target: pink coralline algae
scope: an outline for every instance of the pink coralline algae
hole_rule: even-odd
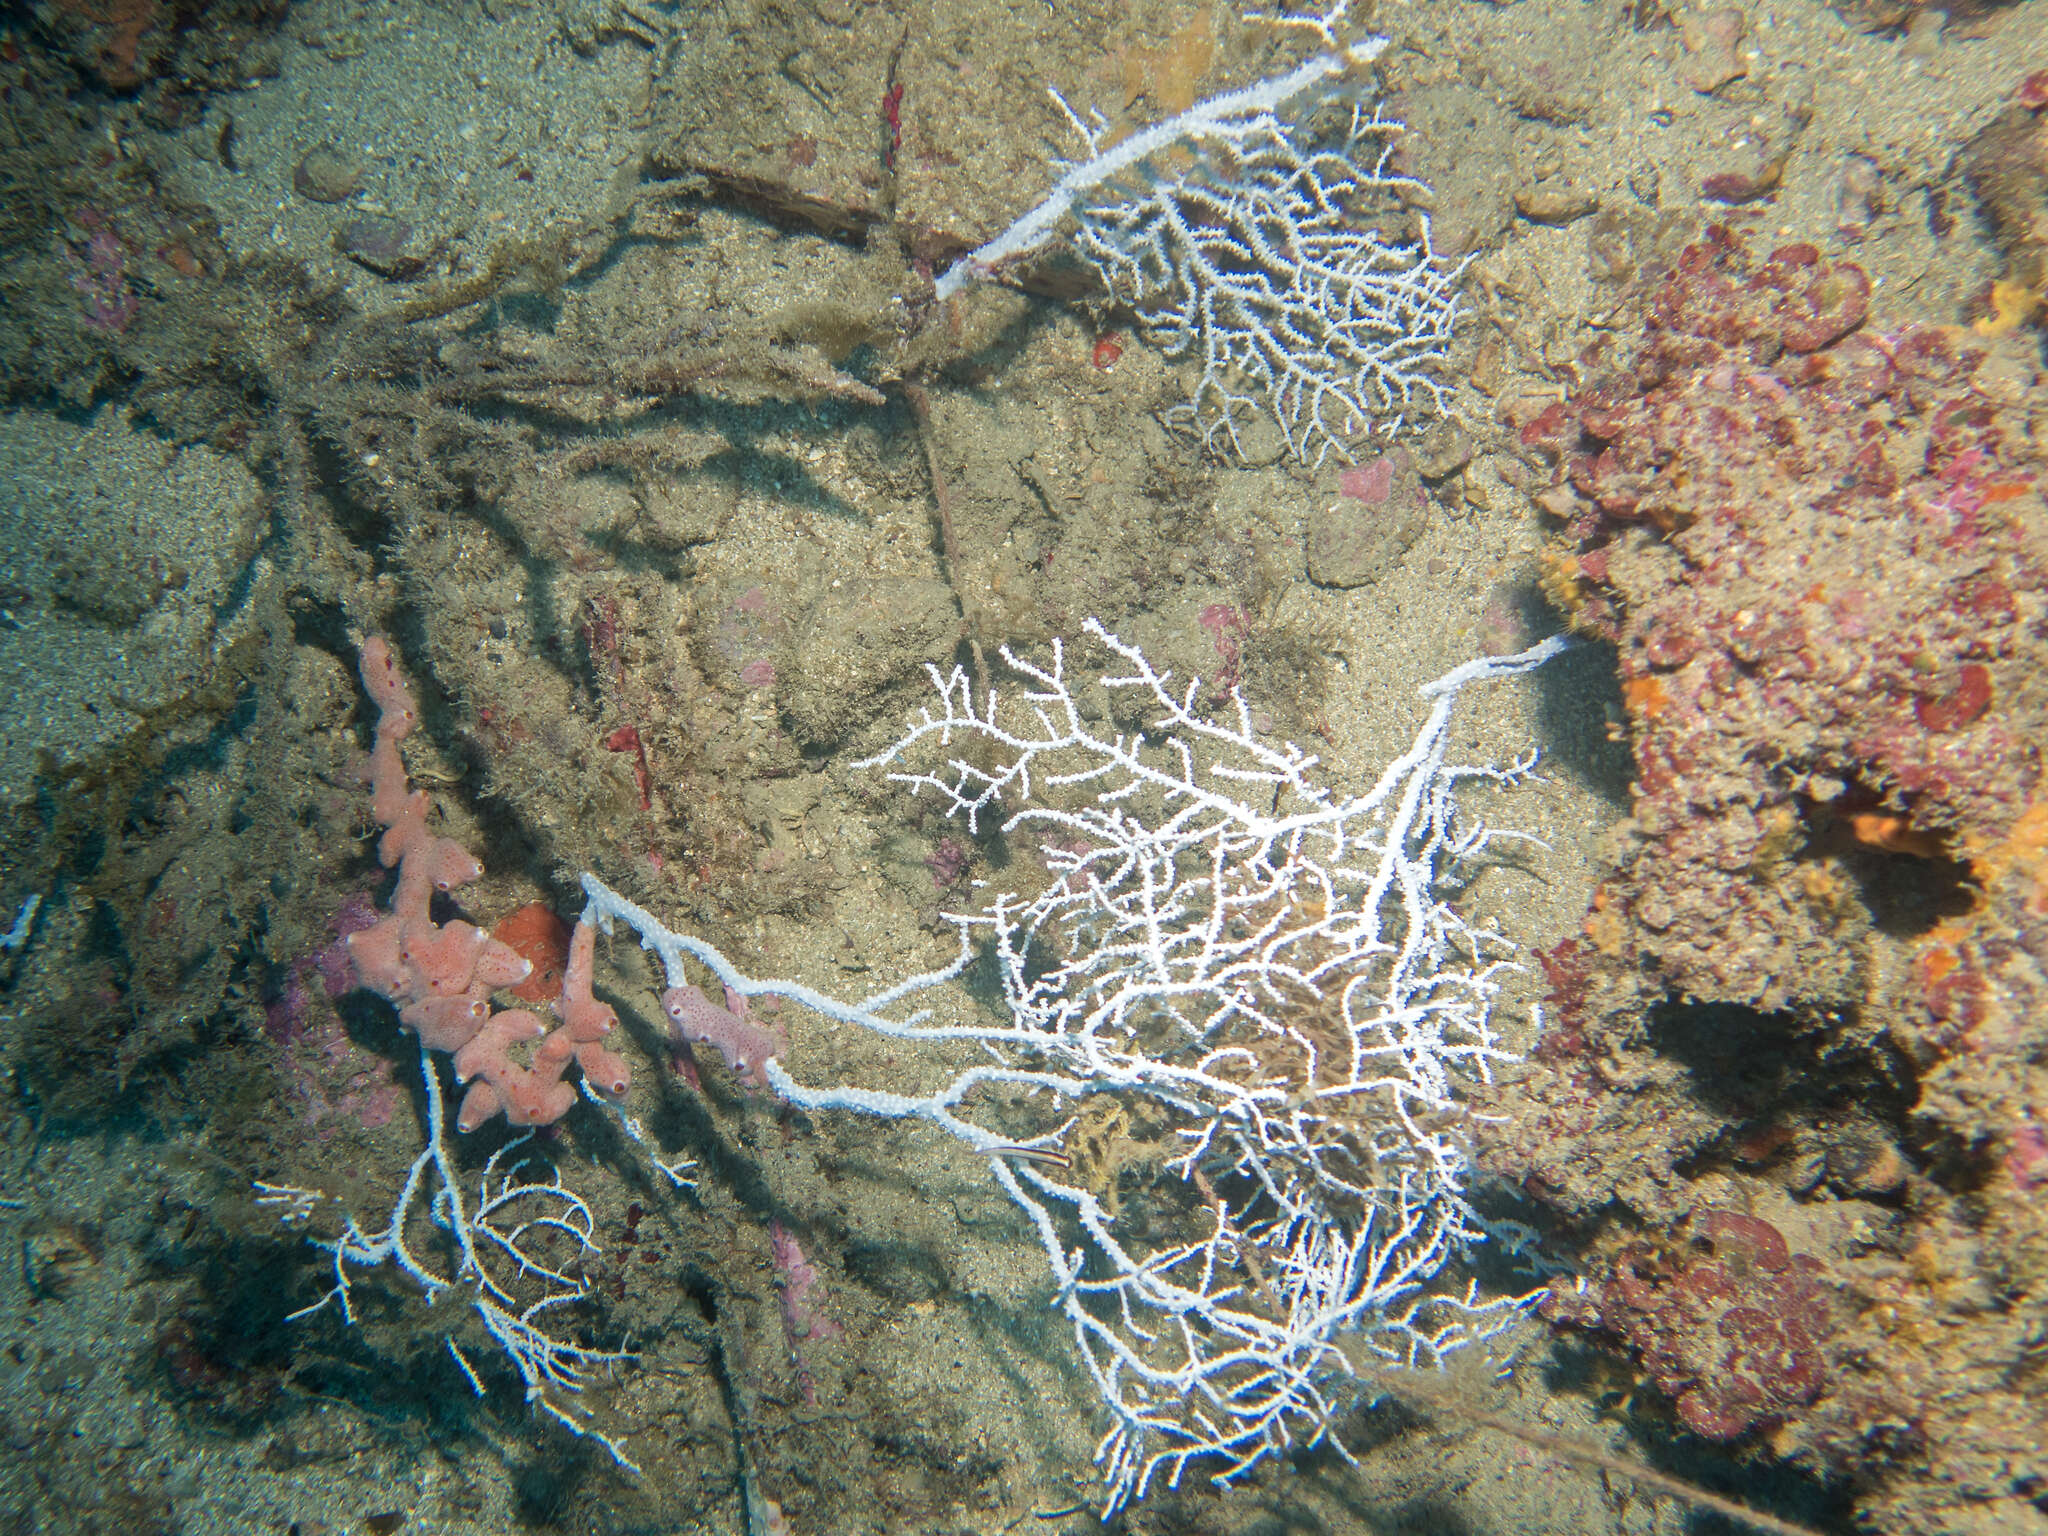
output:
[[[1394,481],[1394,465],[1391,459],[1382,456],[1369,464],[1348,466],[1339,473],[1339,494],[1373,505],[1385,502],[1392,492]]]
[[[1250,617],[1240,606],[1224,603],[1213,603],[1204,607],[1199,616],[1200,626],[1210,634],[1218,659],[1218,668],[1212,684],[1217,698],[1226,697],[1241,685],[1245,643],[1250,631]]]
[[[2048,1186],[2048,1137],[2040,1126],[2029,1121],[2015,1129],[2008,1140],[2005,1165],[2014,1183],[2022,1193],[2031,1194]]]
[[[1546,1201],[1589,1214],[1619,1200],[1653,1228],[1696,1204],[1704,1172],[1749,1190],[1762,1172],[1809,1197],[1881,1200],[1905,1189],[1883,1249],[1831,1251],[1829,1284],[1768,1225],[1723,1211],[1625,1248],[1598,1283],[1545,1305],[1553,1321],[1593,1329],[1631,1348],[1691,1429],[1719,1440],[1774,1424],[1772,1446],[1863,1482],[1869,1524],[1926,1531],[2038,1513],[2041,1408],[2007,1315],[1971,1277],[2038,1299],[2048,1276],[2048,796],[2042,784],[2048,729],[2048,469],[2038,335],[1886,321],[1863,271],[1802,244],[1759,257],[1716,228],[1650,283],[1642,329],[1583,358],[1584,390],[1513,415],[1538,501],[1564,528],[1548,555],[1547,591],[1578,629],[1612,643],[1634,760],[1631,815],[1579,936],[1544,955],[1557,1026],[1489,1159]],[[1910,1089],[1906,1104],[1857,1108],[1897,1122],[1898,1167],[1882,1186],[1836,1168],[1845,1107],[1817,1112],[1807,1097],[1854,1096],[1860,1072]],[[1715,1085],[1659,1048],[1711,1030],[1734,1076]],[[1658,1011],[1670,999],[1743,1007]]]
[[[2048,663],[2041,597],[2048,558],[2040,457],[2025,414],[2035,375],[2024,355],[1939,326],[1882,334],[1867,323],[1871,284],[1859,267],[1796,244],[1755,263],[1735,236],[1719,228],[1687,250],[1652,299],[1639,346],[1602,384],[1521,423],[1521,444],[1556,477],[1539,499],[1567,524],[1547,585],[1580,629],[1614,641],[1635,750],[1634,856],[1608,885],[1607,945],[1632,945],[1684,994],[1769,1008],[1826,990],[1842,904],[1837,889],[1794,863],[1809,841],[1936,858],[1967,836],[2004,836],[2041,771],[2037,751],[2009,710]]]
[[[1779,1229],[1758,1217],[1713,1209],[1693,1223],[1693,1243],[1674,1253],[1640,1241],[1624,1247],[1598,1291],[1561,1292],[1542,1307],[1553,1321],[1614,1334],[1636,1353],[1656,1386],[1674,1401],[1680,1422],[1704,1438],[1722,1442],[1777,1422],[1817,1401],[1828,1380],[1822,1348],[1835,1330],[1831,1304],[1818,1281],[1822,1265],[1809,1254],[1793,1254]]]
[[[717,611],[708,631],[708,659],[715,671],[729,669],[743,687],[750,689],[773,688],[779,675],[774,658],[787,642],[789,625],[779,603],[760,586],[749,587]]]
[[[357,891],[347,895],[329,923],[335,939],[311,956],[311,964],[321,977],[323,988],[329,999],[337,999],[360,984],[346,946],[348,937],[375,925],[380,918],[372,899],[367,893]]]
[[[780,1306],[787,1337],[792,1346],[801,1341],[843,1337],[843,1328],[820,1310],[824,1299],[821,1274],[805,1255],[798,1239],[776,1220],[770,1220],[769,1231],[772,1256],[780,1298]]]
[[[769,1226],[770,1249],[785,1339],[804,1403],[816,1403],[816,1381],[801,1346],[808,1341],[843,1338],[844,1329],[821,1310],[824,1301],[822,1275],[807,1258],[796,1235],[788,1231],[779,1220],[771,1219]]]
[[[924,861],[931,873],[935,889],[941,891],[951,888],[963,877],[973,857],[972,845],[952,834],[944,834],[937,839],[932,852]]]
[[[281,1068],[285,1103],[291,1107],[296,1121],[318,1141],[327,1142],[351,1119],[368,1130],[390,1123],[404,1097],[391,1078],[389,1064],[356,1046],[331,1012],[309,1028],[302,1029],[290,1042]]]
[[[380,918],[370,898],[362,892],[351,893],[328,921],[333,940],[315,952],[296,958],[286,971],[283,982],[265,1003],[264,1026],[267,1034],[280,1045],[288,1044],[303,1035],[312,998],[307,985],[310,976],[319,975],[327,999],[336,1000],[360,984],[346,946],[349,935],[373,926]]]
[[[79,216],[89,231],[82,250],[66,252],[73,288],[81,295],[87,326],[114,336],[125,332],[140,311],[140,302],[128,279],[126,245],[104,216],[93,210],[86,210]]]
[[[294,959],[264,1010],[264,1032],[282,1049],[279,1069],[286,1103],[291,1106],[298,1121],[320,1141],[328,1141],[349,1118],[372,1130],[390,1122],[402,1098],[384,1063],[355,1045],[331,1007],[319,1005],[309,981],[317,975],[328,1004],[361,985],[347,949],[347,937],[376,925],[380,916],[366,893],[350,892],[327,923],[334,938],[321,949]]]

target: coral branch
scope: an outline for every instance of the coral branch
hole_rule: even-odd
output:
[[[949,299],[971,281],[1046,245],[1069,214],[1079,224],[1075,244],[1116,300],[1135,309],[1149,337],[1170,355],[1192,354],[1202,367],[1200,381],[1174,419],[1243,455],[1238,423],[1247,413],[1268,416],[1298,459],[1351,456],[1342,440],[1376,425],[1392,432],[1417,409],[1440,410],[1447,390],[1437,376],[1459,314],[1455,289],[1463,267],[1435,255],[1426,216],[1415,220],[1413,238],[1391,238],[1383,227],[1408,224],[1403,207],[1428,189],[1391,169],[1393,141],[1404,125],[1362,106],[1351,83],[1389,44],[1380,36],[1341,49],[1335,37],[1349,0],[1339,0],[1318,17],[1254,18],[1316,31],[1330,49],[1285,73],[1212,98],[1104,148],[1101,123],[1090,126],[1052,93],[1088,150],[1088,159],[1068,164],[1046,199],[940,277],[936,294]],[[1343,93],[1350,122],[1339,147],[1318,147],[1307,130],[1282,115]],[[1182,157],[1183,169],[1164,169],[1168,149]]]
[[[962,946],[953,964],[851,1005],[792,982],[747,977],[704,941],[678,934],[586,873],[584,923],[628,922],[666,964],[672,1001],[693,993],[696,1028],[739,1022],[688,985],[685,958],[707,965],[733,1001],[772,994],[907,1045],[975,1054],[925,1094],[799,1082],[776,1055],[747,1065],[796,1106],[930,1121],[979,1153],[1039,1237],[1062,1313],[1112,1421],[1099,1449],[1111,1510],[1199,1459],[1220,1458],[1223,1483],[1300,1435],[1314,1444],[1362,1394],[1353,1358],[1420,1368],[1509,1325],[1531,1297],[1489,1297],[1445,1282],[1444,1270],[1490,1231],[1465,1200],[1467,1089],[1508,1056],[1490,1014],[1513,951],[1505,936],[1467,921],[1439,891],[1496,834],[1459,824],[1452,792],[1461,780],[1521,781],[1532,759],[1495,770],[1445,762],[1451,707],[1466,684],[1532,670],[1561,649],[1561,641],[1463,666],[1422,690],[1430,708],[1414,742],[1364,793],[1341,798],[1312,776],[1313,757],[1257,738],[1240,700],[1235,725],[1198,715],[1199,684],[1177,694],[1139,651],[1091,620],[1086,633],[1116,661],[1103,686],[1135,690],[1152,710],[1143,736],[1096,735],[1066,680],[1063,646],[1043,665],[1001,654],[1030,683],[1018,711],[975,705],[965,672],[932,676],[941,701],[870,767],[974,737],[975,752],[891,775],[970,822],[1001,800],[1008,832],[1044,826],[1051,885],[1032,899],[997,891],[978,912],[952,916]],[[1113,1116],[1169,1177],[1143,1192],[1147,1219],[1124,1223],[1113,1175],[1058,1150],[1083,1114]],[[932,1024],[898,1006],[960,974],[980,943],[994,956],[1008,1017]]]
[[[516,1154],[531,1140],[531,1131],[495,1149],[483,1167],[472,1198],[466,1198],[448,1145],[441,1085],[432,1056],[422,1051],[421,1065],[427,1103],[427,1144],[411,1164],[384,1226],[371,1232],[349,1214],[335,1239],[314,1243],[332,1257],[333,1283],[324,1295],[286,1320],[303,1318],[333,1305],[347,1324],[355,1324],[351,1271],[393,1266],[420,1287],[430,1305],[450,1292],[467,1300],[469,1313],[519,1374],[529,1404],[580,1437],[597,1440],[626,1471],[639,1471],[617,1440],[560,1404],[563,1394],[581,1394],[597,1370],[636,1359],[629,1351],[598,1348],[556,1337],[544,1326],[563,1309],[590,1297],[584,1265],[600,1253],[591,1208],[550,1169],[546,1178],[528,1176],[532,1161]],[[328,1198],[316,1190],[258,1183],[258,1203],[278,1208],[286,1226],[304,1225]],[[442,1338],[478,1397],[485,1393],[482,1382],[449,1329]],[[439,1252],[429,1257],[407,1241],[410,1228]]]

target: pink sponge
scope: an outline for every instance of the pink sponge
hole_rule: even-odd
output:
[[[596,1090],[614,1098],[624,1096],[631,1078],[625,1062],[600,1044],[617,1022],[614,1011],[593,997],[594,931],[580,922],[574,931],[558,1012],[563,1022],[551,1032],[539,1016],[522,1008],[493,1013],[489,995],[527,979],[533,966],[517,952],[466,921],[433,922],[431,896],[472,882],[482,875],[481,863],[459,843],[427,831],[431,798],[410,786],[398,747],[419,721],[417,705],[386,641],[373,635],[362,646],[361,679],[380,712],[371,758],[373,814],[385,829],[378,846],[381,861],[400,870],[389,910],[373,924],[347,936],[348,953],[364,986],[398,1005],[400,1022],[414,1031],[427,1049],[452,1052],[458,1080],[471,1084],[458,1112],[458,1129],[471,1131],[502,1111],[514,1125],[546,1125],[558,1120],[577,1102],[574,1089],[562,1081],[572,1060]],[[512,1047],[546,1036],[524,1066],[509,1055]]]
[[[726,1007],[711,1002],[698,987],[687,985],[666,990],[660,999],[679,1036],[688,1042],[708,1044],[718,1051],[729,1069],[750,1087],[766,1086],[760,1068],[768,1058],[785,1053],[786,1045],[778,1028],[760,1026],[748,1017],[746,998],[728,989]]]

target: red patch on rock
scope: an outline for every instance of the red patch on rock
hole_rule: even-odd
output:
[[[1604,1286],[1572,1297],[1572,1305],[1541,1308],[1554,1324],[1612,1332],[1635,1350],[1658,1387],[1673,1399],[1681,1422],[1710,1441],[1729,1441],[1755,1427],[1771,1425],[1818,1400],[1827,1380],[1822,1346],[1834,1331],[1833,1311],[1817,1280],[1822,1265],[1808,1254],[1793,1254],[1780,1230],[1760,1218],[1732,1211],[1709,1210],[1694,1224],[1692,1244],[1677,1252],[1633,1242],[1619,1254]]]
[[[1987,711],[1992,701],[1992,686],[1988,670],[1981,664],[1971,663],[1962,667],[1956,687],[1944,695],[1932,698],[1922,697],[1915,700],[1914,711],[1916,719],[1925,730],[1938,734],[1952,731],[1976,721]]]
[[[1383,457],[1368,465],[1347,467],[1339,474],[1339,489],[1341,494],[1367,504],[1385,503],[1391,493],[1394,479],[1394,467],[1390,459]]]
[[[545,903],[536,901],[521,907],[506,916],[495,927],[491,936],[528,961],[534,969],[527,979],[510,989],[513,995],[528,1003],[550,1003],[561,996],[571,930]]]

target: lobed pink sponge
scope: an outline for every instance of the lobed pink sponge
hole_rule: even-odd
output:
[[[379,860],[399,873],[387,914],[345,940],[362,985],[398,1005],[400,1021],[417,1034],[425,1048],[453,1053],[458,1080],[471,1084],[456,1118],[459,1130],[472,1131],[502,1111],[513,1125],[547,1125],[560,1119],[576,1101],[575,1090],[562,1080],[573,1060],[598,1091],[618,1098],[630,1084],[627,1065],[599,1043],[617,1023],[615,1012],[591,994],[595,932],[582,922],[574,930],[561,998],[555,1006],[562,1021],[552,1032],[537,1014],[523,1009],[492,1012],[490,993],[523,982],[533,970],[529,961],[467,921],[433,922],[430,909],[433,895],[479,879],[483,867],[466,848],[427,829],[430,797],[410,787],[399,746],[418,723],[418,708],[386,641],[373,635],[362,646],[361,677],[380,713],[371,755],[373,815],[385,829],[379,843]],[[540,1036],[541,1043],[526,1066],[513,1060],[509,1048]]]
[[[557,1121],[577,1102],[574,1090],[562,1080],[570,1061],[575,1060],[594,1089],[610,1098],[622,1097],[631,1080],[627,1063],[601,1043],[617,1023],[615,1011],[592,996],[591,985],[594,960],[594,928],[580,921],[573,931],[561,999],[554,1005],[563,1022],[551,1032],[538,1016],[524,1009],[496,1013],[454,1056],[457,1078],[471,1084],[457,1116],[458,1130],[472,1130],[502,1110],[513,1125],[542,1125]],[[544,1034],[527,1067],[511,1060],[507,1047]]]
[[[677,1035],[686,1042],[708,1044],[718,1051],[728,1068],[747,1085],[758,1089],[767,1085],[760,1068],[768,1058],[786,1053],[786,1044],[777,1026],[760,1024],[749,1018],[746,997],[727,988],[725,1007],[712,1002],[697,986],[685,985],[665,990],[660,998]]]

